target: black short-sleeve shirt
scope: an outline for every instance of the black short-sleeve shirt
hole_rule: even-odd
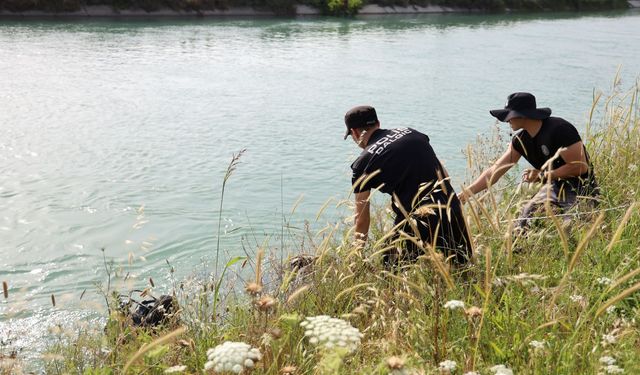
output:
[[[582,140],[576,128],[570,122],[558,117],[550,117],[542,121],[542,125],[538,133],[532,138],[527,131],[523,130],[514,135],[511,142],[513,148],[518,152],[536,169],[541,169],[546,162],[555,156],[557,151],[561,148],[570,146]],[[595,186],[595,179],[592,172],[592,168],[585,148],[586,159],[589,164],[589,171],[578,177],[562,179],[560,183],[569,182],[573,188],[580,188],[586,184]],[[551,163],[550,170],[556,169],[566,164],[562,157],[558,157]]]
[[[410,128],[399,128],[395,129],[377,129],[371,136],[367,145],[359,157],[351,166],[353,173],[352,182],[355,193],[376,189],[391,195],[397,195],[402,206],[408,211],[412,211],[415,202],[414,198],[423,184],[433,184],[443,178],[443,169],[430,144],[428,136]],[[424,195],[428,193],[442,196],[444,201],[453,190],[446,181],[447,194],[427,188]],[[397,207],[393,206],[395,212],[399,214]]]

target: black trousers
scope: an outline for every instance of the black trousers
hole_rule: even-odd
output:
[[[437,210],[433,214],[420,216],[413,214],[409,215],[415,221],[418,233],[415,233],[413,226],[398,214],[395,221],[396,225],[404,221],[399,229],[409,236],[422,240],[425,246],[429,246],[435,242],[436,248],[455,263],[460,264],[465,264],[471,259],[472,251],[471,243],[459,200],[455,197],[451,202],[448,209]],[[394,249],[389,250],[384,256],[383,260],[386,266],[395,266],[401,263],[414,262],[419,256],[424,254],[424,249],[420,247],[397,231],[391,239]]]

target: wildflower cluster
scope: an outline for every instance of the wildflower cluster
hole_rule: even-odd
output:
[[[449,300],[451,301],[447,301],[444,305],[444,308],[452,310],[459,309],[457,308],[464,309],[465,305],[463,301],[455,300]]]
[[[509,368],[504,365],[496,365],[490,368],[490,370],[496,375],[513,375],[513,371]]]
[[[259,349],[250,347],[252,346],[243,342],[228,342],[228,341],[207,351],[208,362],[205,363],[204,371],[207,371],[213,368],[216,373],[231,372],[238,374],[246,369],[250,369],[254,367],[256,362],[260,360],[262,356]]]
[[[603,367],[604,372],[607,374],[614,374],[623,373],[624,371],[625,370],[616,365],[616,359],[612,357],[608,356],[604,356],[599,359],[599,361]]]
[[[608,333],[602,335],[602,339],[601,344],[604,346],[608,345],[615,344],[617,340],[617,338],[614,334]]]
[[[450,360],[446,360],[439,363],[439,370],[445,372],[451,372],[455,370],[457,366],[457,363],[454,361]]]
[[[543,339],[542,341],[533,340],[528,344],[535,350],[541,350],[545,348],[546,343]]]
[[[309,339],[309,343],[327,348],[340,347],[346,348],[352,351],[358,347],[363,336],[358,329],[352,326],[347,322],[341,319],[331,317],[324,315],[308,317],[299,325],[305,329],[305,336]]]
[[[164,373],[167,374],[176,373],[180,373],[185,371],[187,367],[186,365],[177,365],[168,368],[164,370]]]
[[[570,298],[572,302],[581,302],[585,300],[585,298],[583,296],[579,295],[571,295]]]

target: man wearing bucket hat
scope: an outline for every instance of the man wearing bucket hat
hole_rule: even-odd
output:
[[[503,122],[508,122],[515,133],[505,153],[490,167],[484,171],[471,185],[458,195],[463,204],[473,194],[482,191],[499,180],[523,156],[535,169],[525,169],[522,177],[525,182],[543,182],[543,186],[523,208],[517,221],[516,228],[523,233],[530,224],[534,213],[548,201],[563,211],[575,205],[580,197],[590,198],[595,204],[599,191],[587,151],[576,128],[564,119],[550,116],[551,108],[537,108],[535,97],[531,93],[520,92],[509,95],[505,109],[490,110],[490,114]]]
[[[403,232],[428,244],[434,244],[457,264],[466,263],[471,258],[472,249],[460,203],[450,183],[446,172],[430,145],[428,136],[410,128],[381,129],[375,109],[369,106],[358,106],[348,111],[345,116],[346,132],[344,139],[350,136],[363,151],[351,166],[353,172],[352,181],[356,206],[355,237],[361,243],[367,240],[370,221],[369,200],[371,190],[379,190],[392,196],[392,207],[395,214],[395,235],[392,242],[403,244],[399,248],[387,252],[384,256],[384,261],[387,266],[397,265],[399,261],[414,261],[425,249],[408,239],[402,241],[399,234]]]

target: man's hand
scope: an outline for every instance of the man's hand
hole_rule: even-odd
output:
[[[541,175],[540,174],[540,170],[536,169],[530,169],[528,168],[523,171],[522,176],[522,181],[530,183],[539,182],[540,180]]]
[[[461,203],[461,204],[465,204],[467,201],[469,197],[467,193],[464,191],[459,192],[461,193],[457,193],[457,196]]]

